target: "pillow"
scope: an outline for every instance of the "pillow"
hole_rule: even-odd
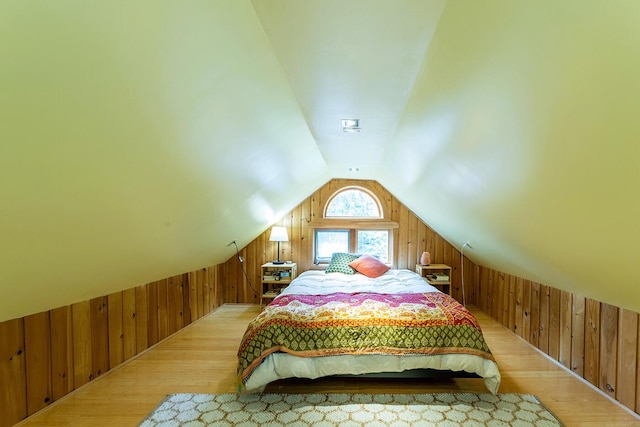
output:
[[[382,275],[390,269],[390,267],[371,255],[363,255],[348,264],[349,266],[367,277],[374,278],[378,277]]]
[[[328,266],[325,271],[325,273],[338,272],[351,275],[355,274],[355,270],[349,266],[349,263],[358,258],[360,256],[355,254],[343,253],[334,253]]]

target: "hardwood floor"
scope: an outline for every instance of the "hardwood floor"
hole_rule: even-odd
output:
[[[133,360],[93,381],[18,424],[24,426],[135,426],[156,407],[166,394],[180,392],[213,393],[232,393],[236,391],[236,350],[247,324],[258,312],[258,307],[249,305],[226,305],[175,334]],[[502,376],[501,393],[528,393],[537,395],[567,426],[621,426],[640,425],[640,419],[543,355],[482,312],[471,308],[481,324],[487,341],[499,364]],[[266,392],[301,393],[342,392],[401,393],[462,392],[488,392],[481,379],[431,380],[326,379],[317,381],[295,380],[280,381],[269,386]]]

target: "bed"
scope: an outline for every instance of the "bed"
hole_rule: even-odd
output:
[[[345,274],[340,272],[306,271],[299,276],[274,299],[248,326],[238,350],[238,368],[239,392],[262,392],[267,384],[279,379],[290,378],[316,378],[338,375],[355,375],[388,372],[398,373],[421,369],[472,374],[482,377],[488,390],[496,394],[501,380],[497,364],[485,341],[477,321],[472,313],[450,296],[439,291],[412,271],[391,269],[376,277],[369,277],[361,273]]]

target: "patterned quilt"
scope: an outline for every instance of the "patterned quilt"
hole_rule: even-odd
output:
[[[238,351],[240,387],[248,380],[254,370],[266,357],[275,352],[284,352],[301,357],[310,357],[351,354],[437,355],[448,354],[472,354],[493,361],[493,357],[483,337],[476,319],[467,309],[450,296],[442,293],[431,293],[387,294],[363,293],[354,294],[340,293],[325,295],[283,295],[272,302],[249,324]]]

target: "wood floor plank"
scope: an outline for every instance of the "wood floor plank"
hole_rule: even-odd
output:
[[[108,423],[111,427],[137,425],[148,413],[154,409],[166,394],[181,392],[210,393],[232,393],[236,391],[236,351],[247,324],[259,312],[258,305],[227,304],[168,338],[132,360],[87,384],[25,420],[18,426],[102,426]],[[567,426],[623,426],[640,425],[640,419],[593,387],[562,367],[481,311],[472,308],[480,323],[487,341],[499,364],[502,376],[501,393],[528,393],[537,395]],[[488,392],[480,379],[433,380],[324,379],[320,380],[283,380],[270,385],[266,391],[288,393],[317,393],[330,392],[353,393],[385,393]]]

